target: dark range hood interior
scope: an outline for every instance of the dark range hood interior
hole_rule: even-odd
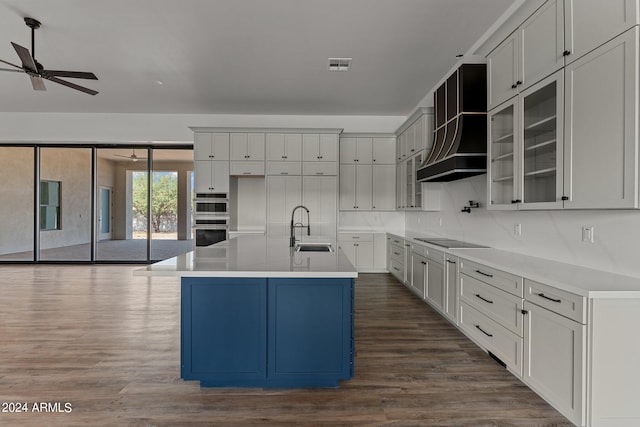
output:
[[[486,64],[462,64],[434,93],[435,119],[434,141],[432,147],[423,164],[417,171],[417,180],[421,182],[446,182],[486,173],[486,134],[486,107],[487,103],[486,76]]]

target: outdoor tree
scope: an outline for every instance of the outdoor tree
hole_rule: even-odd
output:
[[[152,191],[152,199],[151,222],[154,232],[158,232],[169,227],[175,220],[177,216],[177,175],[174,173],[167,173],[157,172],[153,174]],[[145,218],[147,210],[147,176],[146,172],[137,172],[133,174],[133,211],[134,215],[140,218]]]

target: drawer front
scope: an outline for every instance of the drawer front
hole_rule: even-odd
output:
[[[499,323],[506,328],[521,337],[523,336],[523,317],[522,313],[523,303],[522,299],[491,286],[472,277],[462,275],[460,279],[461,291],[461,297],[467,303],[480,311]]]
[[[443,264],[445,260],[444,255],[445,257],[444,252],[439,251],[431,248],[429,248],[426,256],[430,259],[439,263]]]
[[[230,175],[256,175],[260,176],[264,175],[265,171],[265,166],[264,161],[234,161],[230,163]]]
[[[402,247],[404,244],[404,240],[400,238],[393,236],[388,236],[390,237],[390,241],[391,243]]]
[[[460,260],[460,272],[496,287],[521,298],[524,296],[523,287],[523,278],[509,273],[466,260]]]
[[[304,175],[324,175],[333,176],[337,175],[337,162],[303,162],[302,170]]]
[[[413,244],[412,252],[413,252],[426,258],[428,250],[427,247],[417,244]]]
[[[390,262],[390,270],[391,274],[395,276],[396,278],[402,282],[404,281],[404,266],[402,263],[398,263],[394,258]]]
[[[403,247],[392,244],[391,247],[391,254],[390,252],[391,259],[402,265],[404,265],[404,249]]]
[[[269,175],[301,175],[302,169],[301,162],[293,162],[275,161],[267,162]]]
[[[546,308],[551,311],[566,317],[582,324],[586,324],[586,316],[587,312],[586,307],[587,300],[582,296],[561,290],[529,279],[525,279],[525,299],[538,305]]]
[[[522,338],[508,330],[493,320],[478,311],[463,301],[460,305],[460,326],[467,335],[479,343],[494,354],[504,362],[510,370],[520,376],[522,376],[522,348],[523,342]]]
[[[339,233],[339,240],[358,242],[373,242],[373,234],[371,233]]]

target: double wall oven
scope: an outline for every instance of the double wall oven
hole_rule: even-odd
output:
[[[229,217],[229,211],[228,209],[229,201],[227,193],[197,193],[194,201],[195,207],[194,224],[195,234],[196,246],[208,246],[228,239]]]

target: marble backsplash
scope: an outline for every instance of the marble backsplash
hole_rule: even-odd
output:
[[[441,193],[441,210],[437,212],[406,212],[405,217],[405,230],[435,236],[445,236],[515,252],[636,277],[640,277],[640,211],[628,210],[593,210],[571,211],[567,210],[543,211],[498,211],[486,209],[486,174],[444,184]],[[582,226],[594,227],[594,243],[582,242]],[[460,211],[470,200],[479,202],[481,206],[466,213]],[[518,236],[514,231],[518,223],[522,233]]]

